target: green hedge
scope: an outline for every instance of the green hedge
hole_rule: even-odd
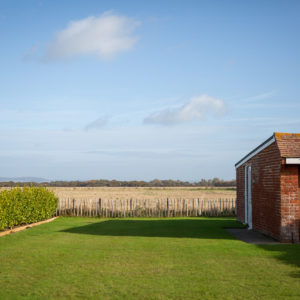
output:
[[[21,188],[17,187],[10,190],[5,190],[0,192],[0,230],[13,227],[19,225],[32,223],[47,219],[55,215],[58,202],[58,198],[50,191],[43,187],[25,187]]]

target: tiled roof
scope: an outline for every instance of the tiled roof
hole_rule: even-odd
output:
[[[274,135],[279,149],[281,154],[281,157],[293,157],[300,158],[300,134],[298,133],[283,133],[275,132]]]

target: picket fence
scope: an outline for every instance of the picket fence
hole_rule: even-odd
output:
[[[64,216],[79,216],[98,217],[111,218],[134,217],[178,217],[189,216],[193,217],[200,216],[236,216],[236,199],[190,199],[150,199],[103,199],[99,198],[98,200],[92,199],[76,199],[68,198],[66,199],[59,199],[59,203],[56,214]]]

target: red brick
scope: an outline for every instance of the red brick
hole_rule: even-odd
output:
[[[300,157],[300,135],[292,135],[292,141],[290,135],[275,133],[276,141],[247,161],[247,162],[236,169],[237,185],[237,219],[243,223],[245,219],[244,198],[244,172],[246,164],[250,164],[252,172],[252,223],[254,229],[269,235],[283,242],[299,242],[299,219],[300,215],[299,204],[299,184],[300,180],[299,175],[299,167],[296,165],[285,165],[284,155],[292,154],[295,157]]]

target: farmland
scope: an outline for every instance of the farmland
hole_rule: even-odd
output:
[[[55,188],[48,188],[53,191],[61,199],[72,198],[79,199],[98,200],[99,198],[106,199],[139,199],[143,200],[147,199],[151,200],[171,198],[172,199],[213,199],[213,200],[221,198],[235,198],[236,194],[235,190],[226,188],[210,188],[208,189],[200,187],[165,187],[161,188],[153,187],[154,188],[148,187],[145,188],[141,187],[76,187],[75,188],[69,187],[53,187]]]
[[[137,216],[165,217],[168,216],[198,216],[202,215],[219,216],[230,216],[234,215],[235,207],[235,192],[233,189],[217,188],[212,189],[196,188],[187,187],[183,188],[175,188],[123,187],[106,187],[98,188],[78,187],[76,188],[50,188],[59,198],[59,214],[65,215],[90,216],[120,217]]]

